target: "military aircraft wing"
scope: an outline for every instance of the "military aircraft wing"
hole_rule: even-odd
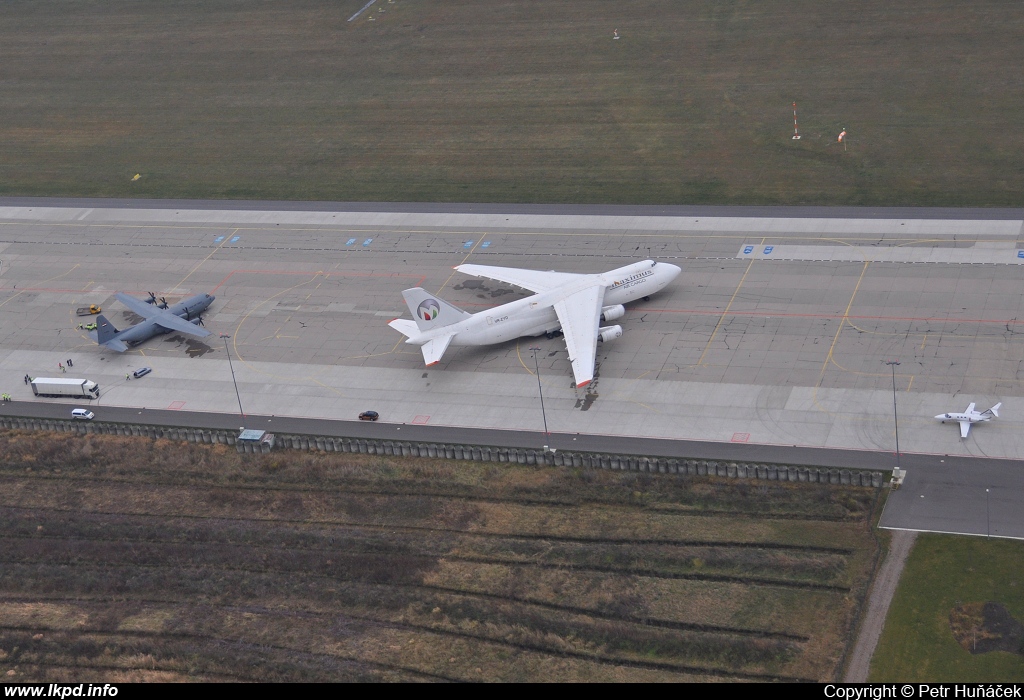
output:
[[[596,346],[605,287],[595,283],[556,302],[554,306],[563,333],[577,386],[582,388],[593,380],[596,358]]]
[[[153,318],[161,314],[165,311],[159,308],[154,304],[150,304],[123,293],[118,293],[114,296],[133,312],[146,319]]]
[[[211,332],[192,323],[167,311],[162,311],[161,315],[142,323],[153,323],[171,331],[176,331],[191,335],[198,337],[205,337],[211,335]]]
[[[522,269],[469,264],[465,264],[454,267],[458,271],[473,276],[486,278],[504,282],[539,293],[550,290],[585,276],[573,273],[548,272]]]
[[[968,435],[971,426],[971,422],[966,420],[962,420],[964,421],[960,421],[960,428],[961,438],[966,438]]]

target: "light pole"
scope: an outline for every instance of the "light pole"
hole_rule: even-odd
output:
[[[897,470],[900,470],[900,453],[898,433],[898,419],[896,397],[895,374],[895,367],[901,364],[897,361],[888,361],[884,364],[890,365],[892,372],[893,402],[894,410],[894,419],[896,439]]]
[[[241,420],[243,424],[242,428],[244,431],[244,425],[245,419],[237,383],[233,369],[233,365],[231,361],[230,352],[228,348],[227,340],[232,336],[225,334],[221,334],[220,338],[224,340],[224,345],[228,360],[237,399],[239,407]]]
[[[537,353],[541,348],[535,346],[530,348],[533,354],[538,385],[544,428],[545,441],[543,447],[545,453],[549,450],[550,436],[546,419],[546,414],[544,405],[540,374]]]
[[[989,497],[990,489],[986,487],[986,536],[991,538],[990,511],[990,504]]]

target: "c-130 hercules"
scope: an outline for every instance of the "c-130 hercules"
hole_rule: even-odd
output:
[[[137,315],[142,316],[145,320],[119,332],[102,314],[97,317],[97,327],[95,338],[99,344],[118,352],[125,352],[129,347],[145,341],[156,335],[175,331],[198,337],[206,337],[212,332],[200,327],[202,323],[201,313],[207,309],[216,297],[205,293],[192,296],[168,308],[155,304],[155,295],[148,301],[143,301],[119,292],[115,297]]]

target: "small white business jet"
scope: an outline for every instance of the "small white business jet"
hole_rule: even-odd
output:
[[[559,330],[563,333],[577,386],[584,387],[594,379],[597,342],[614,340],[623,334],[620,325],[604,326],[600,324],[620,318],[625,314],[624,304],[659,292],[680,274],[681,268],[675,265],[646,260],[600,274],[578,274],[465,264],[454,267],[458,272],[504,282],[535,292],[532,296],[474,314],[463,311],[420,288],[404,290],[403,295],[415,321],[396,319],[388,325],[408,337],[405,342],[421,346],[426,366],[439,362],[449,345],[477,346],[495,344],[526,336],[552,335]]]
[[[1000,402],[988,410],[981,412],[975,410],[976,403],[970,403],[966,410],[962,413],[948,413],[935,416],[935,418],[943,423],[954,421],[959,422],[960,426],[961,438],[967,438],[972,423],[986,422],[992,419],[1000,417],[998,411],[1002,404]]]

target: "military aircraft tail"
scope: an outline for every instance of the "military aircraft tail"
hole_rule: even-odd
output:
[[[422,288],[414,288],[403,291],[403,296],[420,331],[425,331],[454,324],[470,317],[470,314],[432,295]]]
[[[116,337],[118,330],[102,315],[97,316],[97,342],[102,345]]]
[[[122,341],[117,339],[118,330],[102,315],[97,316],[97,325],[96,336],[98,344],[102,345],[119,352],[123,352],[127,349],[127,345]]]

